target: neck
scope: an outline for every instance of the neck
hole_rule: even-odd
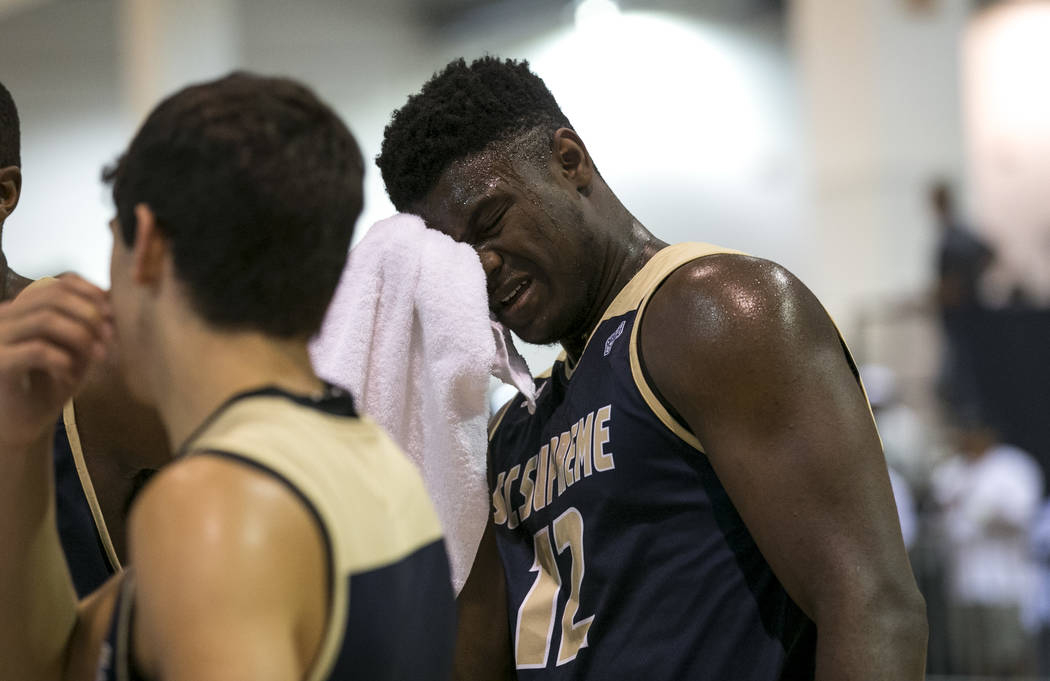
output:
[[[624,287],[656,253],[667,245],[653,235],[624,208],[617,202],[619,217],[609,223],[617,226],[609,231],[611,236],[606,242],[599,275],[595,301],[586,319],[561,343],[571,361],[578,361],[592,332],[609,306]]]
[[[0,250],[0,301],[6,301],[12,299],[20,293],[32,280],[26,278],[16,273],[9,267],[4,253]]]
[[[169,328],[160,341],[161,352],[153,357],[150,375],[149,390],[155,398],[153,402],[166,427],[173,452],[177,450],[209,416],[231,397],[242,392],[267,386],[275,386],[300,394],[320,393],[324,385],[313,372],[304,339],[287,340],[270,337],[258,332],[220,332],[191,321],[189,325],[181,325],[177,330]]]

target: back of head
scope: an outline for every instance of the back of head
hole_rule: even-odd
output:
[[[462,58],[454,61],[424,84],[420,92],[409,97],[405,105],[394,113],[385,131],[380,155],[376,159],[392,202],[399,211],[406,211],[432,189],[442,172],[454,162],[481,151],[493,143],[508,140],[533,129],[542,129],[550,140],[557,128],[572,126],[542,80],[529,70],[528,62],[485,57],[468,64]]]
[[[937,179],[930,184],[927,192],[930,205],[938,216],[942,218],[946,218],[950,217],[953,211],[953,197],[951,185],[945,179]]]
[[[135,205],[147,203],[172,248],[176,277],[185,285],[194,308],[206,322],[220,329],[260,331],[279,338],[306,338],[318,330],[345,263],[354,225],[362,206],[363,160],[355,139],[336,114],[305,87],[291,80],[236,73],[221,79],[189,87],[169,97],[153,110],[122,157],[103,174],[112,185],[121,235],[129,246],[135,239]]]
[[[10,93],[1,82],[0,84],[0,168],[15,166],[20,167],[20,122],[16,106]]]

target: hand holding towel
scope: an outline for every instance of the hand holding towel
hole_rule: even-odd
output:
[[[322,378],[352,391],[360,410],[380,424],[419,466],[445,532],[456,593],[463,587],[488,517],[486,465],[489,375],[495,375],[531,397],[535,388],[527,368],[503,326],[490,319],[485,276],[476,250],[424,225],[417,216],[399,214],[375,224],[351,253],[321,330],[309,347],[315,369]]]

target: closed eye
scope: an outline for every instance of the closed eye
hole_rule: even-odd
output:
[[[501,227],[502,220],[510,206],[509,202],[502,202],[492,210],[483,215],[477,222],[475,233],[475,238],[478,240],[490,238],[498,234]]]

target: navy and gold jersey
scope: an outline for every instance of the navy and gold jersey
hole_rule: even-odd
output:
[[[60,539],[78,598],[82,598],[90,594],[121,568],[120,563],[107,529],[84,458],[76,422],[74,404],[71,400],[65,406],[62,417],[56,425],[52,448],[55,480],[56,515]]]
[[[236,396],[220,409],[183,448],[181,456],[218,456],[238,461],[275,477],[284,484],[311,510],[325,541],[330,577],[328,621],[317,658],[304,680],[310,681],[375,680],[442,680],[450,678],[455,630],[455,606],[449,567],[440,526],[417,469],[377,425],[355,413],[350,395],[334,388],[321,399],[296,396],[271,388]],[[100,658],[99,678],[108,681],[132,681],[137,678],[128,632],[133,608],[133,574],[127,575]]]
[[[505,407],[490,435],[490,486],[497,543],[508,585],[509,620],[518,678],[673,681],[765,681],[813,678],[815,627],[783,589],[748,532],[695,437],[664,406],[647,379],[638,346],[639,318],[652,294],[675,269],[696,258],[729,251],[704,244],[683,244],[664,248],[620,292],[594,330],[575,368],[561,356],[548,374],[537,379],[536,415],[530,415],[520,394]]]

